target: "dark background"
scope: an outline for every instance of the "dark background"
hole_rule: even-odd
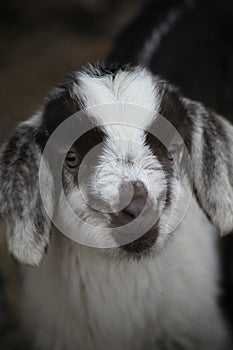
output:
[[[86,63],[104,59],[111,50],[116,35],[138,12],[148,0],[1,0],[0,7],[0,145],[5,141],[18,123],[28,118],[40,108],[49,90],[59,82],[66,74],[78,69]],[[224,62],[223,76],[221,75],[220,84],[213,84],[217,91],[214,101],[215,105],[209,102],[209,105],[228,117],[232,115],[231,110],[233,98],[232,86],[233,68],[233,41],[233,20],[226,21],[228,12],[233,13],[232,6],[233,0],[205,0],[207,10],[203,12],[203,16],[210,17],[209,8],[213,18],[217,17],[216,35],[214,31],[213,43],[218,41],[219,46],[214,46],[215,55],[209,59],[210,51],[207,52],[208,59],[207,64],[203,59],[203,49],[200,50],[200,63],[205,65],[204,70],[209,66],[209,74],[216,73],[212,68],[214,58]],[[6,245],[4,224],[0,221],[0,350],[25,350],[30,349],[25,342],[24,335],[18,324],[20,289],[18,266],[8,252]],[[224,281],[224,287],[228,291],[227,296],[224,300],[225,308],[229,310],[233,322],[233,234],[221,241],[220,247],[224,255],[223,270],[227,277]],[[174,67],[169,60],[173,60],[173,55],[168,54],[166,50],[170,48],[174,52],[173,46],[165,42],[165,56],[160,59],[164,64],[164,57],[169,61],[164,65],[174,73],[178,66],[178,61],[174,61]],[[181,54],[181,71],[183,70],[182,58],[183,52],[188,62],[186,53],[190,53],[190,61],[200,70],[186,45],[181,44],[184,51],[175,49]],[[207,98],[208,103],[207,92],[200,83],[195,91],[201,94],[200,86],[204,92],[203,99]],[[197,37],[199,46],[199,38],[206,37],[209,31],[205,30]],[[189,89],[190,83],[186,73],[184,83]],[[221,102],[219,109],[217,104],[218,98]],[[217,95],[224,94],[223,100]],[[204,17],[203,24],[209,22]],[[189,68],[190,74],[196,72]],[[227,116],[228,106],[231,112]],[[213,74],[213,81],[218,76]],[[185,37],[185,32],[182,28],[182,33]],[[208,77],[207,82],[212,81]],[[192,41],[189,45],[194,46]],[[222,8],[222,12],[217,9]]]
[[[49,90],[55,85],[68,73],[79,68],[86,63],[104,59],[113,44],[115,35],[137,12],[143,0],[24,0],[2,0],[0,6],[0,145],[4,142],[13,130],[17,123],[28,118],[40,108]],[[5,239],[5,225],[0,221],[0,350],[29,349],[25,343],[23,332],[18,327],[19,301],[19,275],[17,265],[7,251]]]

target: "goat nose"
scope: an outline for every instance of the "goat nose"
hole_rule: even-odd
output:
[[[135,218],[139,216],[139,215],[143,210],[145,206],[147,200],[147,196],[148,194],[144,184],[140,181],[135,181],[137,182],[125,183],[123,185],[123,190],[126,192],[130,185],[132,189],[133,187],[133,195],[131,200],[129,204],[123,209],[122,208],[122,212],[132,218]]]

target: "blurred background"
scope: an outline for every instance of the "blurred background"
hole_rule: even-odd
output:
[[[17,123],[28,118],[40,108],[48,91],[55,85],[68,73],[79,68],[86,63],[104,59],[113,44],[115,35],[139,10],[143,0],[13,0],[2,0],[0,15],[0,145],[10,135]],[[18,327],[19,301],[19,275],[17,266],[7,251],[4,233],[5,229],[0,219],[0,350],[29,349],[25,341],[23,333]]]
[[[6,140],[19,122],[28,118],[41,107],[49,90],[59,82],[66,74],[78,69],[88,62],[100,61],[106,57],[111,50],[116,35],[139,11],[148,0],[10,0],[2,0],[0,10],[0,145]],[[198,0],[199,4],[203,5],[202,17],[187,17],[187,22],[196,37],[196,47],[192,40],[188,40],[189,47],[185,38],[186,33],[182,26],[181,34],[180,49],[177,49],[178,42],[171,37],[171,42],[165,44],[164,56],[158,56],[162,66],[165,61],[165,67],[170,69],[168,78],[174,78],[174,82],[186,89],[187,94],[196,99],[201,99],[209,105],[232,120],[233,97],[233,0]],[[17,264],[9,254],[7,250],[4,233],[6,228],[0,219],[0,350],[27,350],[31,348],[25,343],[25,337],[19,326],[19,273]],[[230,311],[233,326],[233,234],[221,240],[221,248],[224,256],[223,271],[227,276],[223,284],[228,293],[224,300],[225,307]],[[206,82],[212,91],[212,84],[214,94],[209,97],[205,86],[202,81],[204,71],[206,75]],[[176,60],[173,60],[173,55],[168,53],[170,49],[176,52]],[[197,87],[190,84],[192,76],[194,83],[198,82]],[[187,79],[187,72],[190,72],[191,79]],[[182,83],[182,71],[186,74]],[[184,63],[190,65],[183,69]],[[206,53],[206,62],[202,57]],[[192,25],[192,20],[199,25]],[[191,92],[195,91],[196,95],[192,96]],[[216,62],[218,69],[213,68]],[[210,17],[215,25],[211,24]],[[184,36],[185,46],[182,42]],[[199,76],[194,69],[198,70]],[[210,46],[205,45],[210,42]]]

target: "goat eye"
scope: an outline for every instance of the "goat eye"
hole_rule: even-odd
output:
[[[68,152],[66,156],[65,161],[68,166],[68,167],[72,168],[76,168],[79,164],[79,159],[76,153],[71,151],[69,152]]]
[[[173,160],[176,154],[177,150],[177,146],[175,145],[171,145],[168,150],[167,156],[169,160]]]

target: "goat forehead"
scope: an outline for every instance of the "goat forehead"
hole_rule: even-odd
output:
[[[121,139],[111,139],[109,138],[105,141],[102,155],[102,159],[106,158],[104,159],[111,161],[116,161],[122,164],[124,164],[128,167],[129,166],[140,164],[145,164],[154,160],[155,158],[150,149],[143,141],[143,138],[140,140]]]
[[[110,74],[100,77],[92,77],[85,73],[78,73],[79,84],[74,87],[74,92],[82,102],[83,107],[87,109],[87,113],[92,117],[96,119],[98,123],[120,123],[119,128],[114,130],[116,137],[129,136],[136,132],[129,127],[127,128],[126,124],[132,124],[145,129],[151,122],[159,108],[160,102],[160,98],[156,88],[156,79],[145,69],[140,68],[130,71],[119,71],[113,76]]]

